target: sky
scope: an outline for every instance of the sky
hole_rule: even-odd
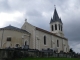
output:
[[[10,25],[21,28],[22,24],[23,25],[25,21],[26,18],[28,22],[33,25],[49,31],[50,31],[50,25],[49,25],[51,17],[53,17],[54,11],[54,5],[56,5],[56,7],[59,17],[61,17],[61,19],[63,23],[63,28],[65,37],[69,39],[68,40],[70,47],[71,48],[76,52],[79,52],[80,54],[80,0],[0,0],[0,28]]]

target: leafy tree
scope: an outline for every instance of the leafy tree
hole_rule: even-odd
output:
[[[70,48],[69,52],[73,54],[75,54],[74,50],[71,48]]]

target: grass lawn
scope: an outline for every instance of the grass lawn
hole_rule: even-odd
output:
[[[80,58],[22,58],[20,59],[16,59],[19,60],[80,60]]]

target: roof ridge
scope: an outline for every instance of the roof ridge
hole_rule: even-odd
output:
[[[10,25],[3,28],[0,28],[1,29],[10,29],[20,31],[26,32],[30,34],[29,32],[23,29],[13,26]]]
[[[67,38],[59,36],[46,30],[38,27],[36,27],[36,30],[39,30],[50,34],[56,36],[60,38],[66,39],[67,41]]]

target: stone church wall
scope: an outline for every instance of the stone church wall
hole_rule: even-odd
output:
[[[16,44],[19,44],[20,48],[24,44],[24,40],[29,40],[29,38],[28,35],[26,33],[20,32],[14,30],[4,30],[4,33],[3,33],[3,30],[0,30],[0,48],[7,48],[7,47],[12,47],[12,48],[16,46]],[[7,41],[7,39],[8,37],[11,37],[11,41]],[[23,35],[26,34],[26,37],[24,37],[24,39],[22,38]],[[3,34],[3,37],[2,37],[2,34]],[[3,45],[1,46],[1,45]],[[2,44],[1,44],[2,43]]]

